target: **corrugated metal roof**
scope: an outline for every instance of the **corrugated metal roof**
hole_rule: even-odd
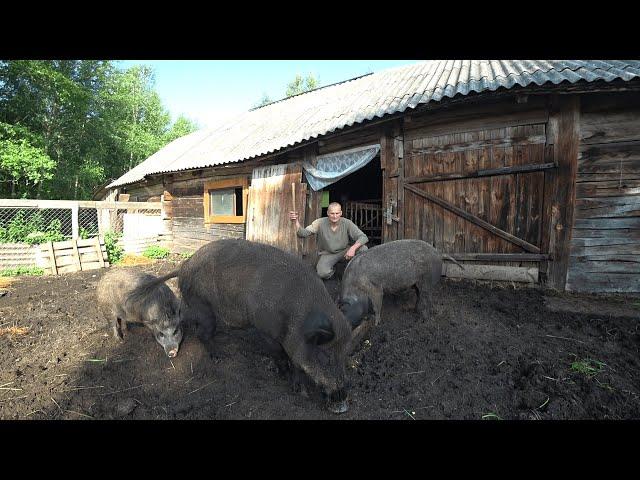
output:
[[[419,105],[473,92],[478,93],[521,86],[598,81],[629,80],[640,77],[640,61],[589,60],[434,60],[388,69],[294,96],[236,116],[213,129],[203,129],[174,141],[109,185],[113,187],[140,181],[147,175],[200,168],[242,161],[274,152],[361,122],[414,108]]]

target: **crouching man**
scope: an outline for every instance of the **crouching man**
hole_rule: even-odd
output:
[[[326,280],[332,277],[335,271],[334,266],[341,260],[349,261],[357,254],[368,249],[366,245],[368,238],[351,220],[342,217],[341,204],[334,202],[329,204],[326,217],[318,218],[305,228],[300,225],[297,212],[289,212],[289,219],[295,222],[297,228],[296,235],[303,238],[315,234],[317,238],[317,245],[319,258],[316,267],[319,277]]]

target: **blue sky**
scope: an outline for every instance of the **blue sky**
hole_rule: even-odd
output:
[[[164,105],[171,113],[173,122],[181,114],[196,122],[202,127],[212,126],[224,118],[247,110],[253,107],[266,93],[272,101],[285,97],[286,86],[298,73],[304,77],[311,72],[319,80],[322,87],[368,73],[416,62],[413,60],[213,60],[124,60],[119,62],[119,66],[124,69],[137,64],[149,65],[155,70],[155,87]]]

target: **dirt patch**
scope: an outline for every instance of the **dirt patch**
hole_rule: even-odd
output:
[[[308,398],[295,394],[253,331],[231,330],[221,326],[215,338],[212,356],[188,329],[178,356],[170,360],[144,327],[133,326],[125,342],[114,341],[96,306],[95,287],[105,269],[58,276],[18,277],[0,300],[0,328],[29,328],[27,334],[0,336],[0,419],[407,419],[640,419],[640,337],[638,312],[632,306],[638,297],[596,297],[550,294],[536,288],[517,288],[463,281],[443,281],[434,292],[433,313],[424,321],[412,309],[416,300],[413,291],[385,298],[382,322],[349,360],[348,376],[352,386],[349,412],[338,417],[323,409],[322,402],[314,392]],[[110,268],[132,268],[159,275],[170,271],[179,264],[174,259],[143,265]],[[339,279],[325,283],[334,298],[339,294]],[[175,279],[168,284],[175,289]]]

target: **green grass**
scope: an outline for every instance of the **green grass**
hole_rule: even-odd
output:
[[[167,258],[170,254],[170,250],[168,248],[155,245],[153,245],[146,248],[142,254],[144,256],[148,258],[159,259]]]
[[[482,419],[485,420],[493,419],[498,420],[503,420],[500,416],[494,413],[489,413],[481,416]]]
[[[585,375],[588,377],[592,377],[601,372],[606,365],[606,364],[597,360],[589,359],[582,359],[584,360],[576,361],[571,363],[571,370]]]
[[[181,258],[186,259],[190,258],[194,253],[195,252],[183,252],[179,254]]]
[[[0,276],[14,276],[25,275],[38,276],[44,274],[44,269],[37,267],[17,267],[13,268],[9,268],[0,270]]]

